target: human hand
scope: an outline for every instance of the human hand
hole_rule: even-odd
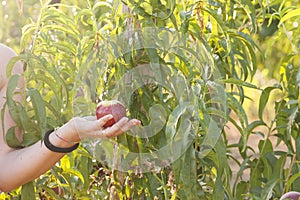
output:
[[[98,119],[97,120],[96,116],[76,117],[71,120],[70,123],[75,133],[77,133],[78,137],[78,141],[85,138],[97,138],[101,139],[106,138],[110,138],[115,137],[129,130],[135,126],[142,124],[139,120],[135,119],[131,119],[131,120],[126,117],[124,117],[117,122],[113,126],[105,128],[103,127],[105,123],[114,117],[110,114]]]

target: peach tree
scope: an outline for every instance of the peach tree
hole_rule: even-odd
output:
[[[48,129],[60,126],[75,116],[94,115],[97,103],[107,99],[117,99],[127,106],[127,116],[141,119],[144,125],[112,140],[102,140],[84,139],[79,149],[65,156],[45,174],[35,180],[8,194],[1,194],[4,198],[17,197],[24,199],[241,199],[274,199],[290,189],[296,189],[299,175],[297,159],[299,140],[298,132],[299,72],[299,31],[295,28],[299,11],[297,1],[266,1],[262,0],[224,1],[127,0],[105,1],[88,0],[84,1],[43,1],[23,0],[18,5],[24,16],[31,14],[31,20],[23,22],[20,37],[20,55],[12,60],[6,71],[9,76],[14,63],[20,60],[24,63],[26,87],[24,102],[18,103],[13,100],[18,76],[10,76],[7,94],[7,104],[17,125],[24,130],[23,142],[17,140],[12,129],[5,135],[9,145],[16,148],[23,148],[41,140]],[[261,88],[251,82],[257,70],[266,69],[273,75],[279,67],[281,76],[277,84]],[[264,120],[263,113],[273,90],[280,90],[283,98],[275,104],[276,115],[270,124]],[[248,114],[243,105],[244,100],[251,99],[259,101],[258,120],[248,119]],[[277,42],[286,44],[283,57],[277,55],[277,62],[280,66],[266,67],[265,55],[279,54]],[[288,147],[288,152],[274,150],[269,138],[274,135]],[[224,128],[230,123],[238,130],[239,135],[234,144],[229,144],[227,137],[232,133]],[[258,146],[258,156],[248,140],[252,134],[260,134],[262,138]],[[260,98],[248,96],[244,89],[252,89],[261,92]],[[235,161],[239,168],[237,175],[233,177],[230,161]],[[268,127],[266,134],[255,130],[260,126]],[[288,158],[293,158],[291,167],[285,168]],[[4,2],[3,7],[13,7],[13,2]],[[250,180],[244,180],[243,175],[250,171]],[[13,28],[14,21],[2,20]],[[235,158],[233,152],[237,152],[242,159]],[[2,38],[10,38],[3,33]]]

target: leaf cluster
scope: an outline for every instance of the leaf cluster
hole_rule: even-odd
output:
[[[293,0],[279,1],[250,0],[220,1],[132,0],[100,1],[92,0],[68,2],[62,0],[60,4],[53,4],[49,1],[23,1],[22,6],[36,5],[38,9],[26,11],[24,15],[31,14],[31,20],[23,22],[20,37],[20,54],[10,62],[6,72],[10,77],[7,93],[7,106],[18,127],[24,130],[23,142],[18,141],[12,128],[5,134],[8,144],[17,148],[23,148],[41,140],[46,130],[60,126],[75,116],[93,115],[97,103],[102,100],[120,98],[127,106],[130,117],[142,119],[144,127],[140,132],[153,135],[135,137],[131,132],[121,136],[113,142],[105,141],[98,146],[85,143],[78,150],[67,155],[54,167],[38,179],[8,194],[1,194],[2,198],[60,199],[277,199],[286,191],[299,189],[298,179],[299,137],[299,30],[296,26],[299,22],[299,3]],[[272,75],[278,67],[267,66],[268,59],[279,64],[280,74],[278,84],[262,89],[251,83],[258,69],[268,69]],[[18,76],[10,76],[14,63],[21,60],[24,64],[26,89],[22,103],[15,100]],[[274,107],[276,114],[271,123],[265,121],[264,114],[272,93],[278,90],[282,95]],[[247,111],[243,106],[244,101],[250,98],[259,101],[258,120],[248,119]],[[236,143],[228,144],[229,131],[223,127],[230,122],[238,131],[239,135]],[[287,147],[287,151],[276,151],[271,139],[273,135]],[[249,138],[254,134],[262,136],[256,149],[249,144]],[[261,92],[260,98],[248,97],[244,88],[250,88]],[[235,177],[230,161],[234,162],[240,167]],[[0,22],[12,26],[14,21],[0,18]],[[0,38],[13,38],[11,34],[4,31]],[[266,132],[255,131],[260,127],[268,128]],[[248,179],[243,178],[246,173],[250,174]],[[268,55],[275,55],[274,59],[269,59]],[[115,143],[121,147],[115,151]],[[13,2],[6,5],[13,8]],[[141,155],[147,155],[147,161]],[[242,160],[236,158],[237,153]]]

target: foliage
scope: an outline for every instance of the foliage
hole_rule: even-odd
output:
[[[91,141],[84,142],[80,148],[66,156],[48,172],[36,180],[8,194],[1,194],[3,198],[16,197],[27,198],[35,192],[35,198],[46,199],[238,199],[277,199],[286,191],[299,189],[299,166],[297,160],[299,156],[299,43],[299,4],[296,0],[276,1],[212,1],[136,0],[96,1],[92,0],[68,2],[64,1],[56,7],[45,1],[25,0],[18,5],[21,9],[23,4],[22,20],[11,19],[12,13],[5,14],[17,6],[14,2],[3,1],[0,22],[11,29],[2,29],[1,41],[20,50],[20,56],[12,60],[7,71],[9,75],[14,62],[21,59],[25,65],[26,97],[22,105],[12,101],[18,76],[10,76],[7,104],[17,125],[25,131],[23,143],[17,143],[12,128],[7,134],[7,141],[14,147],[25,147],[41,139],[46,130],[60,126],[73,117],[94,114],[95,104],[104,99],[123,98],[127,106],[130,116],[140,118],[148,132],[153,128],[162,127],[151,137],[135,137],[130,132],[113,142],[101,141],[101,145],[111,154],[102,154],[103,149],[91,149]],[[249,98],[245,92],[245,87],[261,91],[257,120],[248,119],[247,112],[243,107],[243,102]],[[127,169],[123,165],[116,168],[110,167],[118,163],[115,159],[119,152],[128,165],[134,166],[138,159],[122,152],[122,148],[128,151],[151,157],[150,168]],[[250,83],[258,69],[267,70],[270,76],[278,79],[278,84],[262,88]],[[281,95],[274,106],[276,114],[273,121],[267,122],[264,118],[264,111],[273,92],[279,90]],[[232,123],[240,133],[239,142],[230,145],[227,138],[230,133],[223,129],[225,123]],[[258,153],[247,141],[252,134],[261,134],[262,138],[258,145]],[[273,135],[287,146],[288,151],[277,151],[270,140]],[[236,161],[240,168],[235,178],[230,167],[230,160]],[[131,75],[130,89],[126,88],[127,74]],[[233,151],[238,151],[242,160],[233,158]],[[256,132],[259,126],[267,127],[267,132]],[[121,151],[112,151],[115,144],[121,145]],[[158,151],[170,145],[170,153]],[[250,170],[249,181],[242,178]],[[175,159],[165,159],[171,155],[180,155]],[[159,115],[163,121],[154,120]],[[98,158],[104,156],[104,161]]]

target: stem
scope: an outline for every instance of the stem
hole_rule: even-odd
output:
[[[168,197],[167,190],[164,177],[163,176],[163,171],[161,171],[161,177],[160,179],[154,171],[153,176],[158,180],[161,185],[161,187],[162,187],[164,192],[164,196],[165,200],[166,200],[170,199]]]
[[[168,198],[169,200],[166,186],[165,182],[166,184],[166,181],[163,174],[163,171],[161,171],[161,177],[163,185],[162,183],[162,185],[164,192],[164,196],[165,200],[168,200]]]
[[[263,152],[265,148],[267,139],[269,139],[271,135],[273,126],[274,126],[276,120],[274,118],[271,122],[270,126],[268,127],[266,128],[268,128],[268,132],[267,137],[268,138],[264,139],[264,142],[262,147],[261,152]],[[261,155],[258,159],[258,160],[255,166],[254,171],[256,171],[258,167],[259,163],[261,159]],[[278,108],[275,112],[275,116],[277,116],[279,112],[280,106],[278,106]],[[294,152],[293,150],[292,152]],[[249,186],[250,188],[250,185]]]
[[[292,168],[294,164],[296,161],[296,157],[297,157],[295,153],[293,156],[293,158],[291,164],[289,168],[288,173],[286,177],[285,182],[287,182],[289,178],[292,171]],[[283,188],[281,196],[283,196],[286,191],[286,184],[284,184],[284,188]]]

